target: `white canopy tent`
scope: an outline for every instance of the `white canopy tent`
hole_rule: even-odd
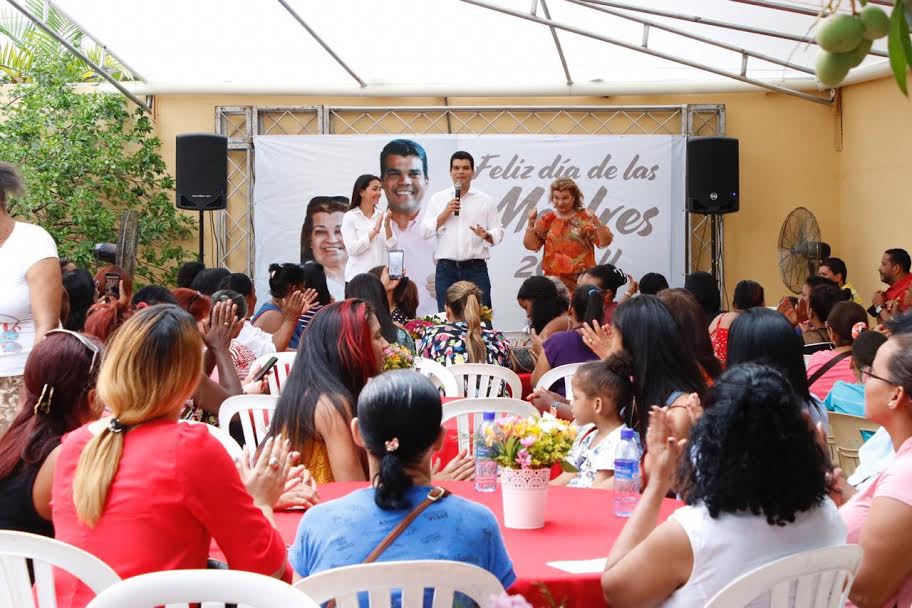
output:
[[[716,92],[764,87],[828,103],[831,95],[820,89],[812,70],[817,47],[810,41],[822,1],[772,0],[691,0],[685,4],[646,0],[252,0],[54,0],[49,4],[63,11],[87,33],[135,71],[142,81],[127,86],[137,94],[226,92],[327,95],[411,96],[610,95],[645,93]],[[860,68],[853,70],[847,83],[889,74],[882,39]],[[888,0],[868,0],[886,6]]]

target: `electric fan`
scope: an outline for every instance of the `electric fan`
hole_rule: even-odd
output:
[[[821,260],[829,255],[830,246],[821,241],[820,229],[816,218],[813,213],[804,207],[798,207],[789,213],[782,225],[778,239],[779,267],[780,275],[786,287],[798,295],[808,276],[816,274]]]

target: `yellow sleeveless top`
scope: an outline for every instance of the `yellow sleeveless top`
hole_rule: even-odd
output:
[[[301,464],[305,465],[310,472],[317,484],[321,484],[333,482],[334,480],[325,442],[318,440],[313,440],[308,442],[306,449],[302,451]]]

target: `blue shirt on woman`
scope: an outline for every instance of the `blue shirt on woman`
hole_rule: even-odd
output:
[[[379,508],[374,501],[374,488],[368,488],[356,491],[346,496],[310,508],[301,519],[294,542],[289,551],[289,559],[296,572],[303,577],[325,570],[360,563],[411,510],[427,497],[431,487],[417,486],[409,489],[406,494],[410,506],[405,510],[388,511]],[[428,507],[379,557],[379,562],[427,559],[450,560],[473,564],[491,572],[507,589],[516,579],[511,560],[507,553],[498,524],[492,512],[484,506],[454,495],[449,495]],[[398,605],[398,597],[394,597],[394,606]]]

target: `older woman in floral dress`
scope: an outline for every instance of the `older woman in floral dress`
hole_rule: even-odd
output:
[[[528,249],[537,252],[544,246],[542,265],[544,274],[557,277],[572,291],[576,288],[578,277],[589,268],[595,266],[595,247],[607,247],[613,241],[613,234],[592,211],[582,207],[583,195],[576,183],[570,178],[559,178],[550,185],[550,199],[554,207],[540,216],[534,208],[530,213],[522,244]]]

